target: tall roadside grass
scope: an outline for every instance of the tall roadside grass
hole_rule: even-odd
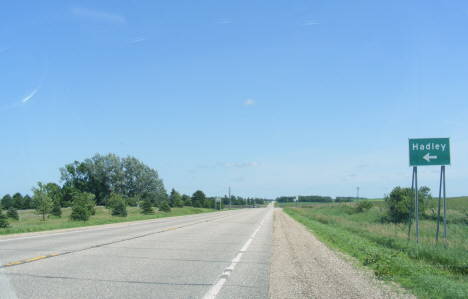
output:
[[[284,211],[313,231],[318,238],[331,247],[355,257],[364,265],[372,269],[376,276],[384,280],[396,281],[421,298],[468,298],[468,226],[462,221],[463,209],[468,210],[468,201],[466,197],[462,198],[447,199],[448,217],[453,217],[447,226],[448,236],[448,245],[446,249],[442,245],[442,225],[439,234],[439,246],[435,246],[436,221],[432,217],[433,212],[429,209],[427,215],[421,215],[419,236],[419,244],[415,244],[414,230],[413,226],[410,241],[408,241],[408,225],[404,223],[392,223],[387,221],[385,203],[378,203],[368,211],[361,213],[349,213],[355,204],[331,205],[299,208],[285,207]]]
[[[10,219],[9,220],[11,228],[0,228],[0,235],[5,235],[31,232],[35,232],[62,229],[89,226],[101,225],[105,224],[125,222],[145,220],[167,217],[179,216],[213,212],[213,209],[196,208],[192,207],[172,208],[170,212],[160,212],[155,209],[155,214],[149,215],[144,215],[140,213],[141,209],[134,207],[127,207],[128,215],[127,217],[121,217],[111,216],[109,210],[104,207],[97,206],[95,215],[91,216],[89,220],[85,222],[81,221],[71,221],[69,218],[71,212],[71,208],[62,208],[62,217],[52,216],[47,217],[45,221],[42,220],[42,215],[36,214],[34,210],[18,210],[19,217],[18,221]]]

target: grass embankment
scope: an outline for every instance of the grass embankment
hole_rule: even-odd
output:
[[[468,197],[447,199],[447,213],[448,217],[447,232],[447,249],[443,248],[443,224],[441,224],[439,234],[439,246],[435,246],[436,223],[437,209],[432,212],[431,204],[437,206],[437,200],[431,200],[428,204],[429,208],[425,215],[421,215],[419,223],[419,244],[415,244],[414,220],[411,235],[411,239],[408,243],[408,225],[404,223],[389,223],[386,214],[386,207],[384,202],[374,202],[374,207],[363,213],[349,214],[355,204],[337,204],[319,205],[301,208],[285,207],[284,211],[313,231],[318,238],[329,246],[357,258],[363,265],[371,268],[378,277],[385,280],[395,281],[421,298],[468,298],[468,217],[465,213],[468,209]]]
[[[135,221],[177,216],[214,212],[216,210],[210,209],[188,207],[178,208],[172,208],[170,212],[159,212],[155,207],[155,214],[149,215],[144,215],[140,213],[141,209],[134,207],[127,207],[128,217],[121,217],[111,216],[109,210],[99,206],[96,209],[96,214],[91,216],[89,220],[85,222],[81,221],[72,221],[68,218],[71,212],[71,208],[62,208],[62,217],[52,216],[48,217],[44,222],[41,214],[36,214],[34,210],[18,210],[19,217],[18,221],[10,219],[9,218],[10,228],[0,228],[0,235],[16,234],[19,233],[44,231],[97,225]]]

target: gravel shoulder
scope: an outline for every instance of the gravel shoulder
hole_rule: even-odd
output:
[[[337,254],[315,238],[313,234],[305,229],[305,227],[294,220],[280,209],[276,208],[274,212],[274,224],[271,251],[271,263],[269,293],[269,298],[374,298],[417,298],[411,295],[404,294],[404,291],[395,286],[391,287],[379,281],[371,274],[355,267],[348,261],[343,260]]]

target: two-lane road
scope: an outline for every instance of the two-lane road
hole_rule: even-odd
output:
[[[215,298],[267,298],[270,268],[270,256],[273,216],[271,204],[267,209],[246,209],[155,220],[116,226],[96,227],[88,230],[74,231],[21,238],[0,240],[0,298]]]

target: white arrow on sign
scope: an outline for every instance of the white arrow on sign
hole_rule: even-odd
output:
[[[437,156],[430,156],[429,152],[428,154],[427,154],[423,157],[426,161],[430,162],[430,159],[437,159]]]

